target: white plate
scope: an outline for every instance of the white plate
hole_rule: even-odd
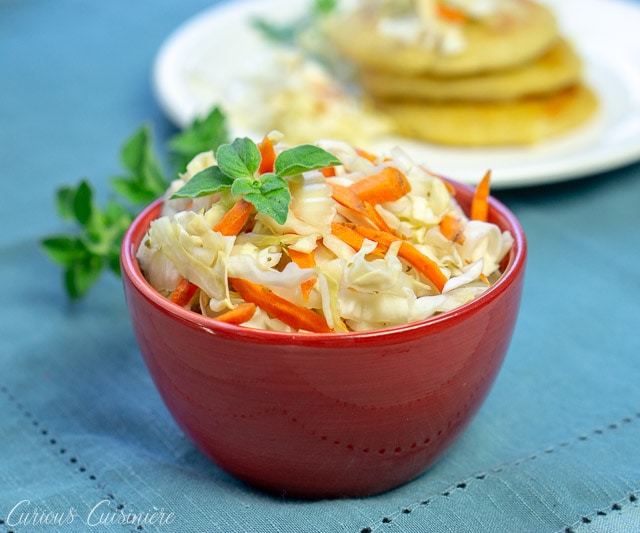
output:
[[[585,62],[587,83],[597,92],[602,109],[588,124],[571,133],[533,147],[480,149],[450,148],[398,138],[389,142],[401,146],[417,161],[426,165],[433,171],[467,183],[476,183],[487,168],[492,168],[492,186],[496,188],[516,187],[562,181],[603,172],[640,159],[640,39],[637,35],[640,27],[640,3],[623,0],[546,0],[559,18],[563,34],[572,41]],[[181,128],[216,105],[225,108],[220,96],[228,93],[229,84],[268,66],[275,52],[251,26],[252,17],[259,16],[278,22],[291,20],[305,11],[308,3],[301,0],[237,0],[216,5],[186,22],[168,37],[158,53],[154,67],[154,89],[162,109]],[[232,135],[251,134],[237,130],[229,123]]]

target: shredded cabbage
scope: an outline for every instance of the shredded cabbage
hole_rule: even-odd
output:
[[[167,191],[160,217],[152,222],[138,250],[137,257],[145,277],[156,290],[169,298],[183,278],[197,286],[198,293],[184,306],[214,319],[245,301],[232,285],[235,279],[245,280],[263,289],[263,298],[284,299],[292,310],[310,310],[324,320],[332,332],[367,331],[419,321],[456,308],[476,298],[501,276],[500,264],[511,249],[513,237],[490,222],[469,219],[461,209],[447,184],[397,149],[377,157],[361,152],[345,142],[322,140],[316,144],[336,156],[343,163],[328,174],[315,170],[287,177],[291,194],[288,215],[284,224],[278,224],[269,215],[254,211],[238,236],[224,236],[213,228],[240,198],[227,191],[191,200],[168,198],[199,171],[217,163],[212,151],[198,155]],[[382,171],[386,166],[398,169],[410,184],[410,191],[394,200],[376,202],[373,208],[380,218],[374,220],[370,212],[343,205],[334,199],[334,186],[348,187]],[[279,313],[267,311],[258,299],[255,314],[241,326],[283,332],[307,331]],[[336,227],[351,229],[357,236],[360,227],[383,232],[390,238],[388,242],[362,236],[355,242],[335,231]],[[443,230],[442,220],[454,216],[461,230],[454,238]],[[427,274],[415,262],[434,263],[441,283]],[[312,262],[301,266],[295,260],[300,254]],[[277,153],[288,147],[279,140],[275,147]]]

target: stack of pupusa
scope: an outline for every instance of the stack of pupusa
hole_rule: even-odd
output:
[[[340,53],[355,65],[359,82],[381,111],[393,120],[399,133],[426,141],[451,145],[481,146],[535,143],[575,127],[588,119],[597,108],[597,97],[582,81],[582,63],[574,49],[561,35],[554,15],[548,8],[531,0],[361,0],[355,7],[337,15],[326,24],[327,34]]]

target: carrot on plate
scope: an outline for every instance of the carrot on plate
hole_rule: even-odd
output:
[[[439,17],[450,22],[456,23],[460,23],[465,22],[467,18],[466,14],[462,11],[444,3],[443,1],[436,1],[436,7],[437,13]]]
[[[251,319],[255,313],[256,305],[250,302],[244,302],[236,307],[222,313],[215,318],[216,320],[230,324],[239,325]]]
[[[472,199],[470,218],[474,220],[483,221],[487,221],[489,208],[488,204],[490,191],[490,186],[491,170],[487,171],[482,179],[477,186]]]
[[[242,278],[228,278],[231,286],[245,301],[253,303],[271,316],[280,320],[295,330],[300,331],[308,331],[318,333],[328,333],[332,331],[323,317],[312,310],[289,301],[277,295],[266,286],[254,283]]]

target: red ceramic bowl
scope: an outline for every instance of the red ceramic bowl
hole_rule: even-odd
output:
[[[371,332],[338,334],[296,334],[256,330],[221,323],[172,304],[153,289],[142,275],[134,255],[151,221],[159,215],[160,205],[157,201],[138,216],[124,237],[121,256],[126,299],[140,349],[153,379],[171,414],[197,448],[223,469],[253,486],[292,497],[315,498],[373,495],[396,487],[423,473],[452,445],[482,404],[498,372],[509,345],[520,303],[525,268],[526,246],[524,232],[513,214],[493,198],[490,203],[490,220],[513,234],[515,241],[499,281],[476,300],[450,312],[416,323]],[[471,188],[455,183],[459,203],[467,209],[472,193]]]

